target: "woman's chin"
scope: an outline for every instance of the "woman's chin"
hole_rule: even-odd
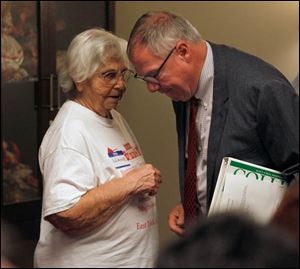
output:
[[[109,108],[111,109],[115,109],[118,105],[120,101],[120,99],[116,98],[111,98],[111,100],[109,100]]]

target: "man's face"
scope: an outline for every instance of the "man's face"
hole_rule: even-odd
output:
[[[186,101],[190,99],[192,95],[192,89],[189,83],[189,69],[186,62],[182,60],[179,56],[175,47],[164,57],[155,56],[149,49],[141,46],[136,46],[133,51],[131,61],[134,66],[139,78],[143,78],[147,85],[147,89],[151,92],[159,92],[166,95],[175,101]]]

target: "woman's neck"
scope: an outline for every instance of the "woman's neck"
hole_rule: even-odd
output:
[[[109,111],[104,110],[102,107],[98,106],[93,102],[89,100],[82,98],[76,97],[72,100],[83,106],[94,112],[102,117],[109,118],[111,118]]]

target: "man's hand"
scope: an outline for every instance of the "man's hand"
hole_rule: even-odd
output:
[[[184,231],[184,210],[182,204],[178,204],[170,213],[168,217],[168,220],[169,228],[178,235],[181,236],[183,235]]]

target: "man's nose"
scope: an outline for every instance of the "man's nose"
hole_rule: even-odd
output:
[[[159,90],[160,87],[159,84],[147,82],[147,87],[149,91],[149,92],[153,93]]]

